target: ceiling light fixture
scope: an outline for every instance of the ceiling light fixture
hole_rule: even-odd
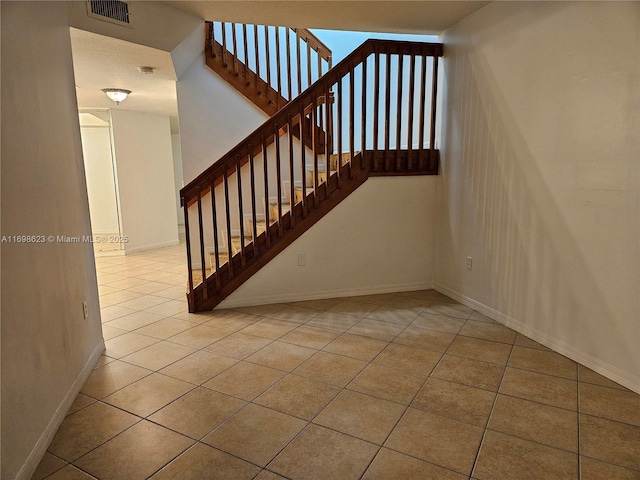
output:
[[[113,101],[118,105],[127,98],[127,97],[131,92],[130,90],[122,89],[111,88],[101,89],[107,96],[107,97]]]
[[[154,72],[154,68],[149,66],[137,66],[139,73],[144,74],[153,74]]]

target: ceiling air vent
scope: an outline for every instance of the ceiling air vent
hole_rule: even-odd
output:
[[[131,26],[131,14],[129,10],[129,6],[127,2],[116,0],[87,0],[87,10],[89,16],[94,18],[125,26]]]

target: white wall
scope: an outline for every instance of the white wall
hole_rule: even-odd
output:
[[[113,162],[112,161],[110,130],[108,126],[102,127],[81,127],[81,136],[88,195],[92,230],[93,234],[115,234],[119,232],[119,225]]]
[[[640,4],[636,2],[495,2],[467,18],[444,34],[445,118],[442,171],[437,183],[440,212],[436,275],[438,288],[488,313],[528,335],[640,393],[639,222],[639,180]],[[465,269],[465,257],[473,256],[473,271]]]
[[[178,243],[178,238],[175,184],[173,168],[173,157],[169,121],[168,117],[147,113],[128,111],[115,108],[111,110],[111,122],[122,225],[121,233],[129,239],[124,245],[125,253],[131,253]]]
[[[242,140],[265,121],[269,117],[249,101],[244,96],[215,74],[205,65],[204,54],[200,54],[177,83],[177,96],[184,183],[188,183]]]
[[[180,226],[184,226],[184,216],[181,208],[179,195],[180,189],[184,186],[182,168],[182,157],[180,143],[180,138],[179,134],[171,134],[171,141],[173,165],[173,169],[175,192],[177,219],[177,224]]]
[[[54,241],[44,243],[2,243],[2,254],[1,423],[2,460],[0,476],[4,479],[30,478],[73,400],[104,348],[102,335],[92,243],[63,243]],[[87,236],[91,234],[73,71],[66,2],[1,2],[2,59],[1,113],[2,117],[2,235]],[[88,301],[89,318],[83,319],[82,301]]]
[[[220,304],[220,308],[280,302],[428,288],[432,288],[433,254],[435,245],[435,177],[429,176],[371,178],[304,234]],[[306,255],[306,266],[297,266],[300,253]]]

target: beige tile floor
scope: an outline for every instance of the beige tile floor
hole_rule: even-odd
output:
[[[640,397],[601,376],[432,290],[250,307],[194,315],[186,312],[183,246],[178,246],[129,257],[98,257],[97,262],[106,349],[53,440],[34,478],[67,479],[252,479],[265,480],[282,479],[541,479],[640,479]]]

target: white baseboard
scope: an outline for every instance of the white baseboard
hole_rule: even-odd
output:
[[[502,324],[571,359],[582,365],[635,392],[640,394],[640,379],[627,372],[577,348],[553,337],[518,320],[491,308],[446,286],[436,282],[433,288],[439,292],[450,297],[459,302]]]
[[[83,386],[105,348],[104,340],[101,340],[92,353],[64,398],[56,410],[44,431],[36,443],[16,477],[16,480],[27,480],[31,478],[61,424],[65,418],[66,414]]]
[[[147,251],[176,245],[180,243],[178,239],[171,241],[158,243],[156,244],[148,245],[140,247],[131,248],[127,249],[125,245],[125,255],[135,254]]]
[[[359,287],[347,289],[337,289],[327,290],[320,292],[311,292],[294,294],[288,293],[270,295],[246,297],[238,296],[238,298],[233,294],[222,302],[216,307],[221,309],[270,304],[277,303],[285,303],[343,297],[357,296],[420,290],[433,288],[433,282],[417,282],[419,283],[397,284],[391,285],[364,287]]]

